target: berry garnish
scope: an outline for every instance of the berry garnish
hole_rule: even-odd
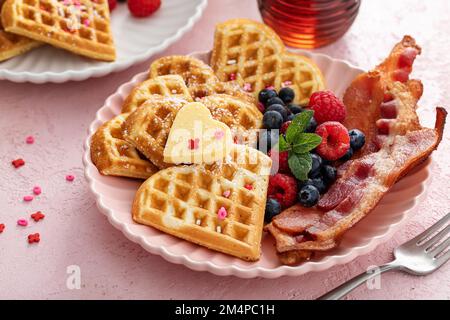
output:
[[[336,168],[330,165],[323,165],[321,170],[323,177],[325,181],[329,186],[331,184],[336,180],[337,176],[337,172]]]
[[[259,92],[258,97],[259,102],[266,104],[269,99],[272,98],[277,97],[277,94],[275,90],[271,89],[264,89]]]
[[[302,112],[303,110],[303,108],[298,105],[290,103],[287,107],[293,114],[297,114]]]
[[[289,87],[284,87],[279,91],[278,95],[282,101],[286,104],[290,103],[294,100],[295,96],[295,94],[293,90]]]
[[[276,168],[276,162],[278,165],[278,169],[275,173],[279,172],[280,173],[285,173],[289,174],[290,173],[290,169],[288,163],[288,151],[285,151],[279,152],[275,149],[271,149],[268,153],[268,155],[272,160],[272,168]]]
[[[320,176],[320,171],[322,164],[322,159],[319,155],[315,154],[311,154],[312,162],[312,166],[310,171],[309,174],[310,177],[317,177],[319,174]]]
[[[354,152],[360,149],[364,146],[365,142],[365,136],[363,132],[357,129],[354,129],[349,131],[350,141],[350,145]]]
[[[298,189],[301,190],[304,186],[309,185],[311,185],[317,188],[320,194],[324,194],[327,189],[327,185],[323,177],[319,177],[317,178],[311,179],[311,178],[305,181],[299,181],[298,185]]]
[[[157,11],[161,4],[161,0],[128,0],[128,6],[129,10],[133,16],[138,17],[145,17],[149,16],[155,12],[156,11]]]
[[[279,137],[278,133],[277,131],[265,130],[261,130],[260,133],[258,143],[258,150],[265,153],[278,143]]]
[[[281,206],[279,202],[276,199],[270,198],[268,199],[267,200],[265,210],[265,216],[264,218],[266,222],[271,222],[272,218],[279,214],[281,211]]]
[[[312,166],[312,160],[310,151],[316,148],[321,142],[321,137],[314,133],[306,133],[304,132],[311,120],[313,113],[310,109],[301,113],[296,115],[287,129],[285,134],[281,134],[279,138],[278,145],[280,151],[288,151],[288,161],[289,167],[292,173],[297,179],[302,180],[308,179],[308,174]]]
[[[310,99],[309,106],[314,112],[314,116],[316,120],[319,124],[329,121],[334,121],[341,122],[345,120],[346,113],[346,109],[343,103],[330,91],[319,91],[311,95]]]
[[[350,147],[348,150],[339,160],[343,161],[347,161],[351,159],[354,153],[353,149]]]
[[[292,122],[291,120],[284,122],[281,127],[280,131],[282,134],[286,133],[287,129]]]
[[[283,174],[279,173],[269,178],[268,195],[269,198],[273,198],[278,200],[282,208],[288,208],[296,203],[297,193],[297,185],[296,181],[293,177]]]
[[[280,129],[283,123],[283,117],[279,112],[271,110],[269,110],[264,113],[263,120],[263,124],[264,128],[269,129]]]
[[[309,122],[308,126],[306,127],[305,132],[310,133],[314,133],[317,127],[317,122],[314,117],[312,117]]]
[[[332,161],[337,160],[346,154],[350,147],[350,138],[347,130],[341,123],[333,121],[329,121],[324,123],[317,127],[316,132],[322,138],[322,142],[320,144],[316,149],[318,154],[324,159]]]
[[[273,98],[268,99],[266,103],[267,108],[268,107],[275,104],[284,105],[284,102],[278,97],[271,97]]]
[[[110,12],[111,12],[116,8],[117,4],[117,0],[108,0],[108,4]]]
[[[298,194],[298,200],[302,206],[307,207],[311,207],[317,204],[318,200],[319,200],[320,194],[318,190],[315,186],[311,185],[305,185],[300,191]]]
[[[271,111],[275,111],[281,114],[283,118],[283,121],[286,121],[288,116],[288,112],[287,108],[280,104],[272,104],[274,105],[270,105],[266,110],[266,112]]]

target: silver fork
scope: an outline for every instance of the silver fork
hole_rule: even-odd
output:
[[[445,238],[450,232],[450,224],[446,226],[450,219],[450,212],[448,214],[422,233],[414,238],[398,247],[394,251],[394,255],[395,259],[391,262],[382,266],[378,269],[363,273],[355,277],[326,294],[318,298],[320,300],[335,300],[340,299],[357,287],[367,281],[384,272],[397,269],[415,275],[426,275],[432,273],[444,264],[450,257],[450,250],[443,252],[450,246],[450,237]]]

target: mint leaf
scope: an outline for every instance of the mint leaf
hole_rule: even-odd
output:
[[[282,135],[280,135],[278,143],[278,148],[279,152],[281,152],[286,151],[291,149],[291,145],[287,143],[285,137]]]
[[[314,112],[310,110],[306,110],[296,115],[292,121],[291,125],[289,127],[293,126],[299,128],[294,130],[299,130],[300,132],[304,132],[309,124],[310,121],[313,116]],[[291,143],[295,142],[288,139],[287,141]]]
[[[312,133],[303,133],[298,136],[297,140],[293,143],[292,147],[294,152],[300,154],[306,153],[310,151],[315,148],[321,143],[322,139],[319,135]]]
[[[302,153],[300,154],[292,152],[289,152],[288,163],[289,166],[292,172],[297,179],[303,181],[308,179],[308,174],[312,167],[312,159],[310,153]]]
[[[286,140],[290,143],[291,143],[295,142],[298,138],[298,137],[303,131],[299,125],[293,122],[289,125],[289,126],[286,131]],[[295,121],[295,118],[294,119]]]

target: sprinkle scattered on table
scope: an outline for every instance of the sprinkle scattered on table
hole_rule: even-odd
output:
[[[40,242],[40,234],[38,233],[34,233],[36,234],[32,234],[28,235],[28,243],[33,244],[31,243],[36,243]]]
[[[23,219],[18,219],[17,224],[20,226],[26,227],[28,225],[28,221],[27,220],[22,218]]]
[[[35,140],[33,136],[29,136],[25,138],[27,139],[25,140],[27,144],[32,144],[36,141]]]
[[[33,193],[36,195],[40,195],[42,193],[42,189],[38,186],[35,186],[33,189]]]
[[[36,212],[32,214],[31,213],[31,218],[36,222],[37,222],[45,218],[45,215],[40,211],[38,211]]]
[[[0,226],[0,233],[2,233],[3,232],[5,228],[5,224],[1,223]]]
[[[25,202],[29,202],[33,200],[35,198],[31,195],[27,195],[23,197],[23,199]]]
[[[76,176],[72,175],[68,174],[70,175],[66,175],[66,180],[70,182],[74,181],[75,177]]]
[[[12,165],[16,168],[18,168],[24,165],[25,165],[25,161],[21,158],[19,158],[17,159],[12,161]]]

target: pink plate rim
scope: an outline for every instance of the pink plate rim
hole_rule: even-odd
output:
[[[193,270],[210,272],[216,275],[225,276],[232,275],[243,278],[253,278],[257,277],[270,278],[277,278],[283,276],[298,276],[310,272],[324,271],[336,265],[348,263],[357,257],[368,253],[375,249],[378,245],[390,239],[405,221],[408,214],[416,205],[419,200],[426,194],[426,186],[431,182],[430,167],[433,160],[429,160],[419,169],[423,177],[420,183],[419,190],[413,199],[409,199],[410,203],[406,208],[402,207],[400,212],[401,216],[397,221],[384,226],[386,229],[361,245],[353,247],[342,254],[326,255],[317,260],[308,261],[298,266],[288,266],[282,265],[272,268],[258,266],[256,262],[245,268],[233,264],[225,266],[219,265],[207,260],[196,261],[191,258],[188,253],[180,254],[172,252],[163,246],[153,244],[142,235],[132,229],[129,224],[124,223],[117,218],[116,213],[105,200],[104,194],[97,187],[98,182],[93,174],[97,170],[90,159],[90,138],[99,126],[106,120],[104,114],[110,113],[117,114],[120,110],[119,105],[134,85],[146,78],[146,71],[136,75],[129,81],[121,85],[116,92],[107,98],[104,104],[97,112],[94,121],[90,124],[84,146],[83,163],[85,167],[85,176],[89,184],[90,189],[94,195],[99,210],[106,215],[110,223],[124,234],[130,240],[139,244],[150,253],[159,255],[168,261],[177,264],[182,264]],[[332,58],[328,55],[302,51],[298,51],[319,63],[326,63],[329,67],[337,64],[341,67],[350,69],[357,74],[365,71],[346,61]],[[197,57],[208,56],[209,52],[199,52],[190,54]]]

